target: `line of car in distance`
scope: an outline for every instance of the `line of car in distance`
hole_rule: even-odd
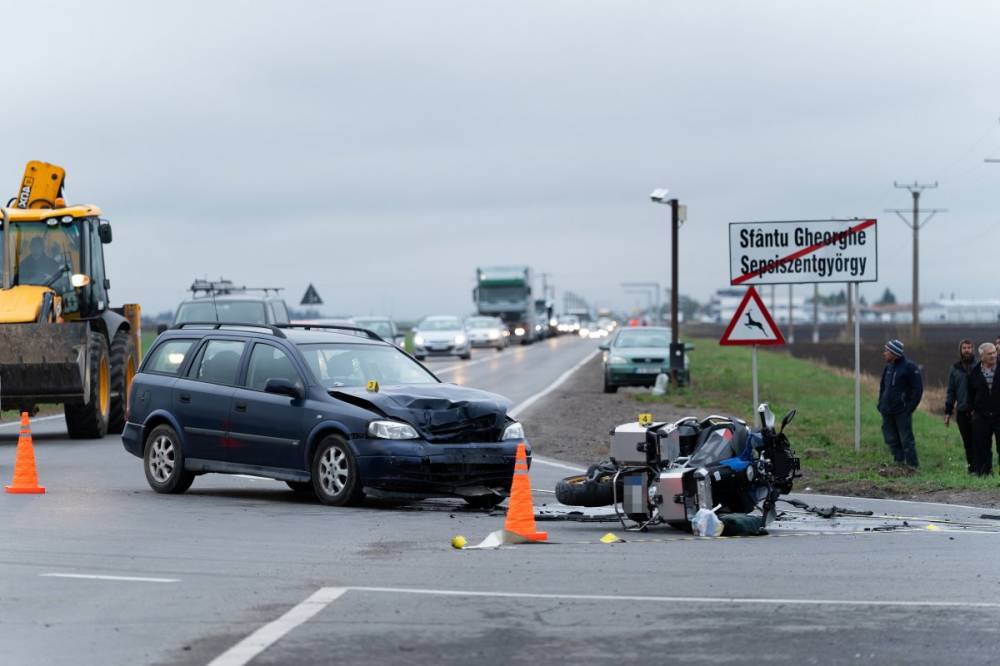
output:
[[[333,505],[357,504],[366,495],[399,498],[454,496],[482,509],[497,505],[509,492],[518,442],[525,441],[522,425],[508,416],[509,400],[489,392],[443,383],[421,363],[373,333],[350,327],[233,325],[210,322],[182,324],[159,335],[134,378],[123,440],[125,450],[141,458],[148,483],[157,493],[183,493],[198,475],[212,472],[249,474],[285,481],[293,490],[312,493],[323,503]]]

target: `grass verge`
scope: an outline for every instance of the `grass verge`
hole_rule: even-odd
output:
[[[881,435],[881,418],[876,409],[878,382],[869,380],[862,382],[861,417],[861,452],[854,451],[854,378],[820,364],[794,358],[783,352],[766,351],[762,348],[758,351],[759,399],[769,402],[779,421],[787,410],[794,408],[798,411],[787,432],[797,454],[801,458],[804,476],[798,487],[810,486],[814,491],[853,492],[876,489],[887,494],[910,494],[952,489],[983,491],[1000,489],[997,477],[979,478],[968,476],[962,443],[956,426],[945,427],[941,418],[921,410],[914,413],[913,424],[920,464],[919,473],[908,477],[885,477],[878,472],[893,461]],[[667,401],[677,406],[717,410],[749,420],[752,412],[751,352],[749,348],[719,346],[715,340],[701,339],[690,356],[692,386],[669,392],[667,396],[637,395],[637,400],[644,402]]]

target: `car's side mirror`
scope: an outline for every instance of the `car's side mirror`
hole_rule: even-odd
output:
[[[296,399],[301,399],[304,393],[301,387],[295,383],[285,378],[272,378],[267,380],[264,388],[265,392],[274,394],[283,395]]]
[[[112,242],[112,229],[110,223],[105,222],[101,222],[98,227],[98,232],[100,240],[104,244],[108,244]]]
[[[599,345],[599,349],[605,351],[609,351],[610,349],[610,343],[608,342],[604,342]]]

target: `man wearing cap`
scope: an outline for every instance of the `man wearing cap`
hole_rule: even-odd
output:
[[[980,361],[973,368],[968,379],[968,401],[972,411],[973,439],[973,473],[983,476],[990,475],[992,471],[992,458],[991,441],[994,435],[1000,435],[1000,382],[997,378],[997,347],[992,343],[987,342],[979,345]]]
[[[885,344],[883,355],[886,365],[882,374],[878,404],[878,410],[882,416],[882,430],[884,438],[897,464],[918,468],[918,459],[912,425],[912,413],[918,405],[922,397],[923,389],[920,369],[904,356],[904,344],[899,339],[892,339]]]

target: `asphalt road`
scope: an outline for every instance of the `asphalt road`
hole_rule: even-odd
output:
[[[1000,623],[1000,566],[996,565],[1000,522],[980,518],[981,509],[809,496],[808,502],[868,507],[886,515],[829,521],[793,512],[766,538],[700,540],[666,529],[634,534],[613,523],[542,521],[551,543],[459,552],[449,547],[451,536],[463,533],[473,544],[502,526],[502,515],[474,512],[455,500],[431,500],[411,505],[333,509],[302,499],[277,482],[241,477],[203,476],[183,496],[157,496],[147,487],[139,460],[125,453],[117,437],[95,442],[69,442],[59,418],[33,423],[39,472],[48,493],[41,496],[0,495],[0,663],[77,664],[154,664],[421,663],[615,663],[643,661],[709,663],[996,663]],[[441,378],[497,391],[522,404],[594,351],[593,342],[564,337],[532,348],[476,352],[471,362],[433,360]],[[571,470],[537,459],[531,474],[537,508],[559,515],[550,493],[556,480]],[[10,479],[17,428],[0,426],[0,479]],[[627,541],[606,545],[598,539],[610,530]]]

